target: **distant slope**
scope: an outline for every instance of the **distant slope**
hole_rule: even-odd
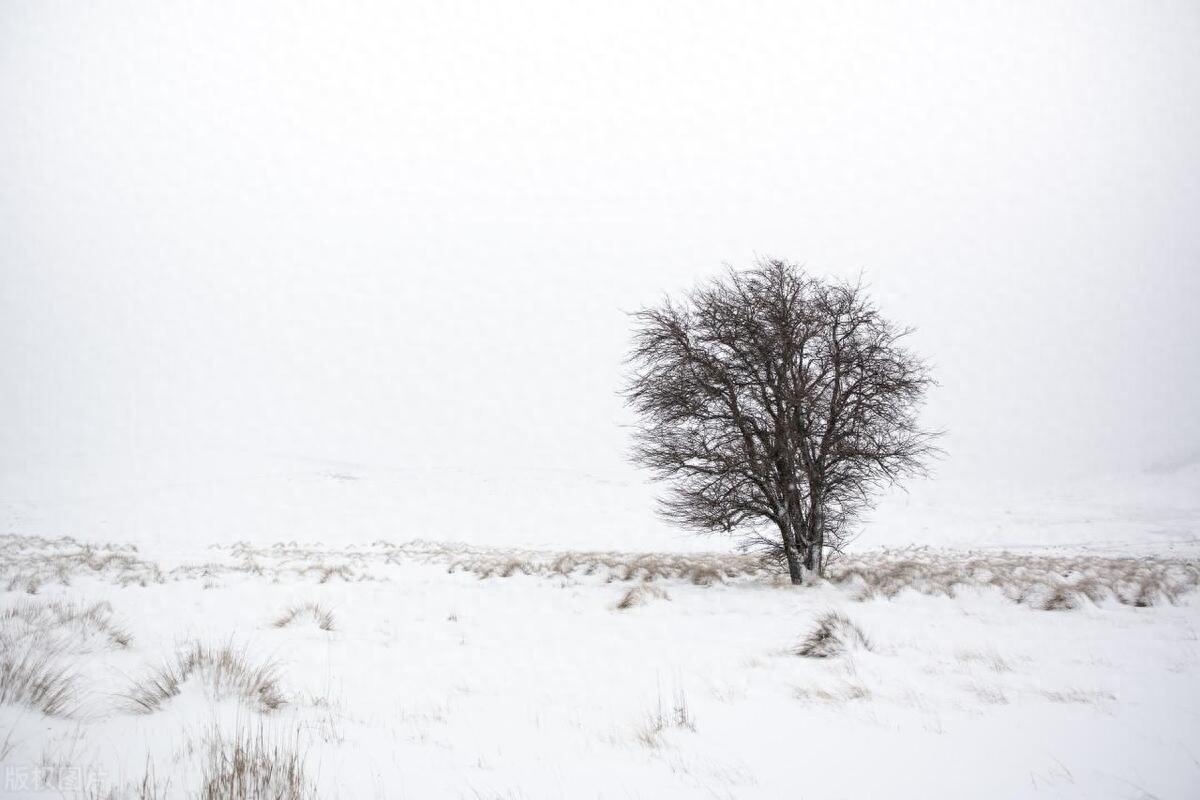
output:
[[[286,458],[245,461],[200,461],[162,458],[102,470],[79,463],[44,469],[9,469],[0,474],[0,532],[132,543],[161,557],[190,557],[216,543],[293,541],[344,544],[418,539],[467,542],[487,546],[639,551],[729,550],[736,542],[724,537],[696,536],[671,527],[654,515],[656,487],[636,473],[613,477],[552,470],[479,471],[415,466],[394,468]],[[1195,541],[1200,534],[1200,465],[1191,462],[1169,471],[1149,471],[1125,477],[1064,481],[1053,485],[937,480],[917,483],[884,499],[863,528],[857,547],[927,544],[932,546],[1025,548],[1051,546],[1160,550]]]

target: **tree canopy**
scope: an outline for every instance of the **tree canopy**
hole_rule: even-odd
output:
[[[732,270],[686,295],[637,312],[626,398],[639,417],[633,458],[671,486],[661,506],[668,519],[703,532],[745,531],[748,543],[763,546],[786,561],[793,581],[821,572],[828,551],[839,551],[877,490],[925,469],[936,434],[919,426],[917,413],[932,382],[926,363],[904,345],[912,329],[899,327],[882,316],[859,283],[819,280],[792,262],[764,259],[745,271]]]

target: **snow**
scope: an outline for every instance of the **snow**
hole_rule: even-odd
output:
[[[1199,607],[1192,594],[1140,608],[1106,597],[1071,610],[1043,611],[996,590],[963,588],[949,598],[904,591],[892,598],[863,599],[853,583],[794,588],[766,575],[734,575],[703,586],[683,578],[659,578],[625,609],[620,601],[641,579],[625,581],[611,569],[477,575],[478,559],[550,560],[529,547],[574,552],[599,545],[652,543],[687,559],[737,559],[652,526],[639,533],[633,485],[551,474],[510,474],[487,480],[324,466],[238,481],[181,481],[74,496],[48,492],[19,502],[11,481],[4,503],[8,531],[6,577],[44,563],[49,571],[33,588],[11,583],[2,608],[63,602],[112,604],[111,622],[131,634],[128,647],[107,646],[92,633],[63,655],[76,678],[78,707],[69,718],[48,717],[22,703],[0,703],[0,737],[12,797],[71,796],[69,778],[91,780],[105,791],[139,786],[148,769],[168,797],[185,796],[199,788],[212,736],[246,731],[303,753],[307,778],[321,797],[817,797],[1195,797],[1200,784]],[[948,510],[915,493],[907,497],[907,517],[882,509],[858,545],[863,552],[904,530],[947,549],[976,542],[1101,559],[1118,553],[1198,562],[1191,469],[1096,484],[1110,493],[1086,497],[1082,484],[1057,490],[1058,505],[1033,492],[985,532],[971,530],[971,520],[994,514],[994,504],[966,513],[983,489]],[[194,676],[152,714],[132,713],[123,695],[193,642],[241,653],[250,668],[273,661],[286,705],[269,713]],[[794,655],[794,647],[827,611],[841,612],[864,631],[872,646],[817,660]],[[413,518],[420,498],[440,508],[462,486],[497,509],[470,549],[445,543],[471,536],[432,510]],[[135,540],[138,552],[96,547],[86,565],[64,566],[66,585],[51,575],[81,545],[28,537],[82,533],[89,518],[106,522],[88,542]],[[552,523],[529,508],[537,487],[581,524]],[[329,632],[307,613],[278,628],[281,614],[314,603],[334,617]],[[625,527],[587,516],[600,508],[623,509]],[[405,540],[426,526],[426,543],[398,546]]]
[[[223,450],[203,454],[151,451],[135,459],[97,464],[81,459],[42,466],[23,464],[0,470],[0,532],[131,543],[163,560],[197,559],[209,545],[244,541],[260,544],[288,541],[364,544],[380,539],[397,542],[415,539],[548,549],[667,551],[728,550],[734,543],[723,537],[697,537],[670,526],[654,515],[657,488],[635,469],[597,471],[515,468],[503,470],[441,467],[417,464],[376,464],[278,456],[253,458]],[[1017,481],[940,478],[914,482],[884,497],[861,531],[859,546],[882,547],[915,544],[961,548],[1030,548],[1057,546],[1159,550],[1195,540],[1200,521],[1200,464],[1189,462],[1168,471],[1155,470],[1095,478]]]

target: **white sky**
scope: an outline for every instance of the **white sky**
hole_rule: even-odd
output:
[[[824,274],[865,274],[886,312],[921,329],[913,343],[933,360],[939,380],[927,420],[950,431],[941,474],[977,477],[1127,471],[1200,447],[1200,6],[1194,2],[681,3],[125,2],[0,1],[0,465],[13,470],[81,454],[100,463],[163,447],[186,453],[214,447],[394,465],[546,466],[604,474],[627,473],[628,418],[617,395],[631,309],[761,253],[793,258]]]

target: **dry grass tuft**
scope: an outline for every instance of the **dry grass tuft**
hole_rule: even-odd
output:
[[[701,564],[692,569],[690,574],[689,579],[694,585],[703,586],[707,586],[717,583],[724,583],[724,577],[722,573],[716,566]]]
[[[272,623],[275,628],[283,628],[292,624],[297,618],[306,617],[312,620],[320,630],[333,631],[335,623],[332,612],[315,602],[301,604],[293,605]]]
[[[135,547],[115,544],[84,544],[68,537],[53,539],[43,537],[6,534],[0,536],[0,578],[5,578],[8,591],[20,590],[32,595],[37,593],[41,586],[54,582],[68,586],[73,577],[83,575],[104,578],[120,586],[137,585],[143,586],[163,582],[164,577],[157,565],[138,558]]]
[[[0,740],[0,762],[3,762],[12,753],[17,744],[13,740],[13,735],[16,729],[16,722],[9,729],[2,742]]]
[[[1040,609],[1048,611],[1065,610],[1073,610],[1079,608],[1081,595],[1072,588],[1063,584],[1057,584],[1050,589],[1046,597],[1037,604]]]
[[[1001,673],[1010,672],[1014,669],[1004,658],[994,651],[960,650],[957,654],[959,661],[968,662],[978,661],[983,663],[994,672]]]
[[[1066,690],[1048,690],[1041,693],[1052,702],[1068,704],[1098,704],[1104,701],[1112,701],[1117,698],[1113,693],[1106,691],[1091,691],[1075,689]]]
[[[127,648],[133,637],[112,620],[112,607],[107,603],[88,605],[57,601],[48,603],[31,600],[16,603],[0,611],[0,703],[19,704],[34,708],[49,716],[68,717],[79,712],[77,682],[73,672],[67,665],[72,658],[103,649]]]
[[[650,713],[642,725],[638,728],[637,737],[642,744],[652,749],[661,746],[663,734],[670,729],[681,729],[696,732],[695,720],[685,693],[682,688],[676,687],[670,709],[665,706],[660,688],[655,710]]]
[[[929,595],[953,597],[963,589],[996,588],[1012,601],[1045,610],[1069,610],[1111,599],[1125,605],[1144,606],[1178,602],[1179,598],[1200,588],[1200,567],[1187,560],[1163,557],[1110,557],[1091,555],[1049,555],[1003,552],[988,553],[943,551],[927,548],[910,548],[862,553],[841,558],[831,564],[826,576],[833,583],[858,589],[860,599],[892,598],[906,589]]]
[[[814,700],[830,703],[848,702],[865,699],[871,697],[871,691],[861,683],[847,681],[834,688],[816,687],[801,687],[794,689],[793,695],[798,699],[807,701]]]
[[[798,656],[813,658],[826,658],[839,655],[850,650],[872,650],[873,646],[869,639],[856,624],[840,613],[831,611],[820,617],[815,627],[793,651]]]
[[[997,686],[991,686],[975,683],[970,686],[971,690],[979,700],[987,704],[996,705],[1001,705],[1008,704],[1009,698],[1002,688]]]
[[[615,607],[619,610],[626,610],[638,606],[644,605],[654,599],[669,600],[669,594],[664,590],[651,584],[643,584],[629,589]]]
[[[700,586],[740,579],[749,579],[773,576],[779,572],[779,567],[758,555],[709,553],[689,554],[654,553],[518,551],[481,548],[461,545],[431,545],[427,543],[411,543],[393,548],[388,558],[395,562],[404,557],[434,561],[448,561],[448,572],[470,572],[481,578],[508,577],[518,574],[548,576],[595,576],[622,581],[687,580]]]
[[[261,727],[256,731],[237,730],[229,739],[216,730],[210,743],[207,761],[202,771],[202,783],[198,796],[199,800],[307,800],[316,797],[315,790],[306,774],[305,757],[296,741],[282,742],[269,738]]]
[[[217,586],[221,575],[240,573],[276,582],[290,578],[314,576],[319,583],[387,579],[388,567],[410,563],[444,565],[449,572],[468,572],[482,579],[523,575],[569,579],[584,577],[612,581],[684,580],[700,585],[738,581],[778,582],[784,579],[782,565],[762,553],[571,552],[496,548],[419,540],[396,544],[383,541],[341,548],[291,542],[262,547],[243,542],[211,548],[222,555],[213,561],[180,565],[164,575],[155,564],[141,560],[131,546],[82,544],[68,538],[51,539],[0,535],[0,587],[34,594],[53,581],[65,584],[81,573],[124,585],[196,579]],[[1200,588],[1200,563],[1182,558],[949,551],[915,547],[839,555],[827,566],[827,580],[855,592],[859,599],[892,598],[907,590],[929,595],[952,597],[964,590],[997,590],[1013,601],[1035,609],[1064,611],[1107,601],[1138,607],[1172,603]]]
[[[47,716],[68,717],[77,710],[77,694],[74,679],[69,669],[60,663],[61,650],[49,644],[42,637],[29,637],[20,645],[5,641],[0,649],[0,704],[24,705],[40,711]]]
[[[842,555],[828,565],[827,579],[856,592],[860,599],[891,598],[906,590],[949,598],[966,589],[994,589],[1014,601],[1036,609],[1064,610],[1111,599],[1126,605],[1143,606],[1175,601],[1200,587],[1200,565],[1183,559],[1160,557],[1111,557],[1092,555],[1047,555],[1001,552],[962,552],[924,548],[909,548]],[[275,578],[316,573],[322,583],[337,577],[347,581],[380,580],[379,568],[408,563],[442,564],[451,573],[468,572],[482,579],[507,578],[520,575],[634,582],[677,580],[703,585],[736,581],[781,581],[782,566],[760,553],[649,553],[589,551],[572,552],[492,548],[418,540],[400,544],[378,541],[364,547],[339,549],[286,543],[263,548],[241,543],[225,549],[237,563],[181,567],[171,572],[174,577],[194,577],[232,571],[249,571]]]
[[[85,653],[100,649],[125,649],[132,643],[132,635],[113,620],[111,603],[101,602],[90,605],[59,601],[45,603],[27,601],[12,605],[0,611],[0,637],[16,640],[21,640],[30,636],[44,636],[57,646],[75,653]]]
[[[213,699],[238,698],[254,709],[264,713],[276,710],[286,703],[280,688],[276,665],[269,661],[253,667],[248,664],[244,653],[229,646],[216,649],[210,649],[196,643],[176,654],[175,660],[159,667],[133,686],[124,696],[128,710],[137,713],[153,713],[159,710],[171,699],[179,695],[184,685],[194,678],[208,691]]]

